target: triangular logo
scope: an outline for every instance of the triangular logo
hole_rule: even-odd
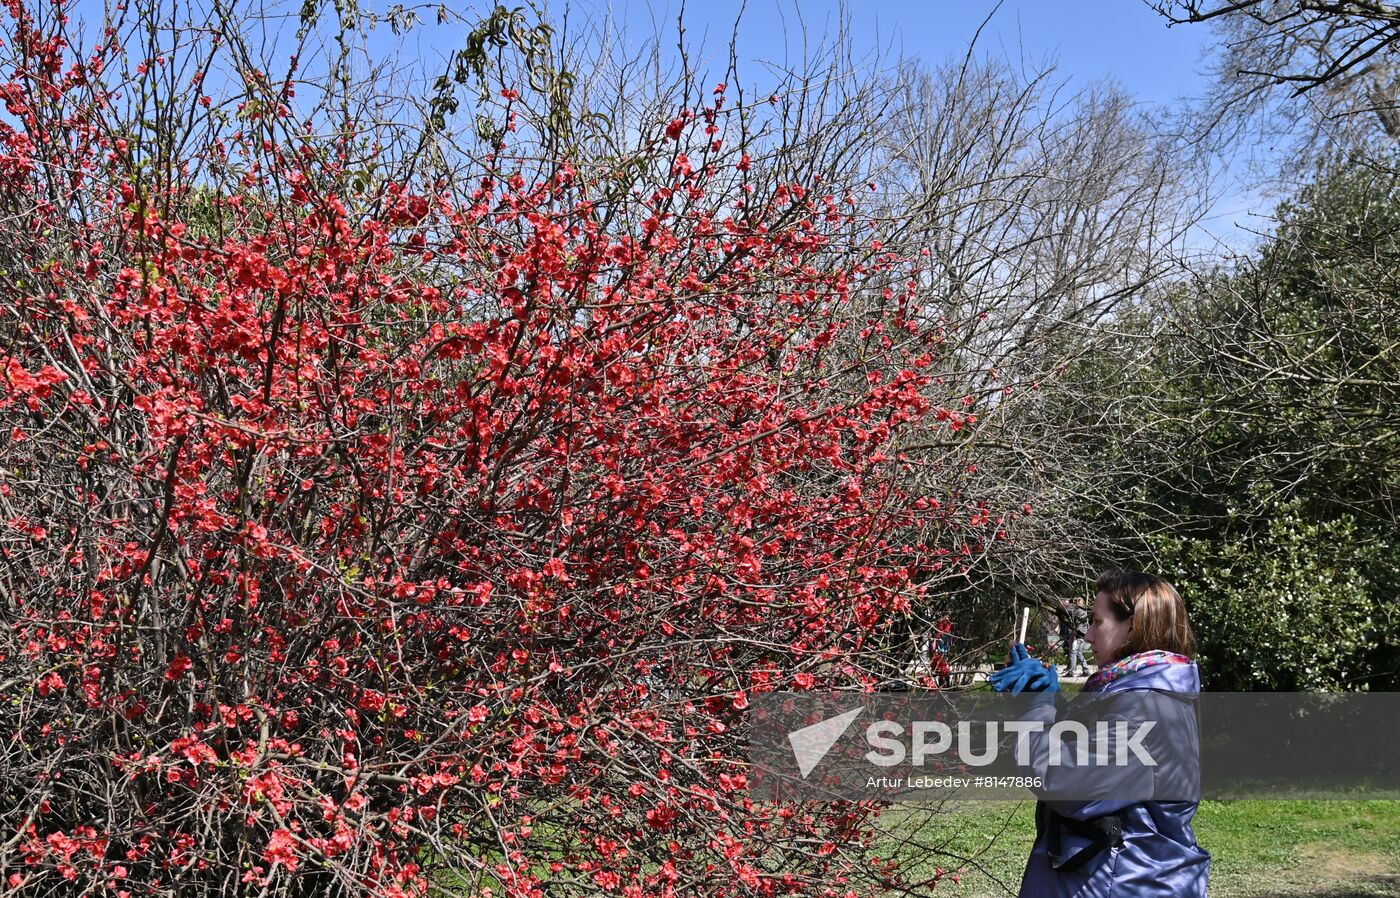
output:
[[[787,738],[792,748],[801,775],[804,780],[846,731],[854,720],[863,712],[864,708],[856,708],[852,710],[789,733]]]

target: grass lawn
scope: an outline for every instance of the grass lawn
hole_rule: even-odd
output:
[[[1213,855],[1209,891],[1213,898],[1369,898],[1373,896],[1400,896],[1400,801],[1208,801],[1201,804],[1194,822],[1199,843]],[[944,806],[946,812],[932,816],[933,806],[895,806],[887,813],[887,825],[908,841],[904,850],[928,857],[926,870],[966,868],[960,883],[945,881],[934,892],[949,898],[988,898],[1016,893],[1024,863],[1034,837],[1033,802],[983,802]]]

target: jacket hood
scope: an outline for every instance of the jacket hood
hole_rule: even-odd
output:
[[[1106,693],[1148,689],[1193,694],[1200,693],[1200,680],[1198,665],[1193,661],[1188,664],[1155,664],[1124,675],[1106,684],[1102,691]]]

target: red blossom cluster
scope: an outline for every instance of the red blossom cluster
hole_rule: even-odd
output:
[[[906,263],[845,237],[861,228],[855,206],[808,183],[729,195],[716,179],[751,177],[751,157],[689,149],[620,217],[616,174],[560,161],[538,174],[498,153],[467,189],[413,178],[350,179],[343,135],[316,146],[289,103],[262,103],[270,124],[243,117],[173,164],[206,176],[162,174],[115,95],[153,81],[166,61],[120,71],[114,34],[87,59],[50,30],[56,13],[9,0],[0,144],[5,216],[0,264],[0,534],[4,570],[0,646],[0,875],[16,893],[40,895],[422,895],[433,885],[470,895],[852,895],[893,887],[902,874],[873,849],[875,807],[765,805],[748,799],[742,712],[755,692],[874,683],[859,663],[960,544],[959,528],[989,510],[910,494],[898,482],[896,437],[913,426],[957,431],[972,415],[936,407],[924,396],[941,336],[899,311],[865,315],[851,296]],[[724,92],[657,127],[674,143],[714,118]],[[199,89],[166,102],[209,106]],[[903,539],[935,528],[943,545]]]

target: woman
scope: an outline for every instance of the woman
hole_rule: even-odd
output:
[[[1192,800],[1144,800],[1119,796],[1086,801],[1040,800],[1036,809],[1037,836],[1022,879],[1021,898],[1087,898],[1091,896],[1205,898],[1211,856],[1197,844],[1191,823],[1199,802]],[[1165,704],[1183,708],[1167,717],[1155,715],[1168,739],[1194,746],[1197,735],[1194,709],[1186,698],[1200,693],[1198,668],[1192,658],[1194,641],[1184,604],[1176,590],[1166,581],[1152,574],[1110,571],[1097,577],[1095,602],[1086,638],[1099,669],[1084,685],[1085,697],[1066,704],[1061,715],[1051,703],[1060,686],[1054,669],[1029,656],[1023,645],[1013,646],[1012,664],[992,675],[992,686],[999,691],[1034,691],[1042,719],[1051,720],[1073,715],[1075,708],[1140,690],[1172,695]]]

